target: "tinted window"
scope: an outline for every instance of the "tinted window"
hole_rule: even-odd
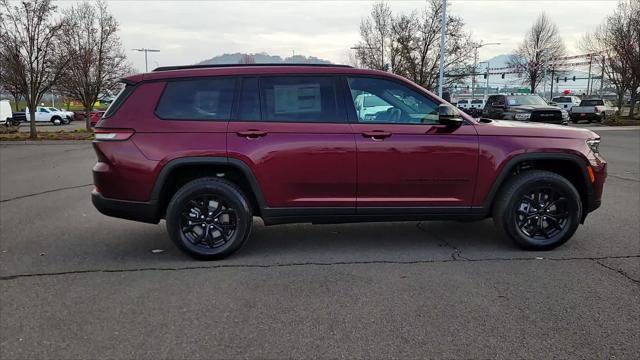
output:
[[[425,124],[438,124],[438,104],[425,96],[405,86],[389,80],[372,78],[356,77],[348,79],[354,104],[359,122]],[[376,101],[373,106],[369,106],[368,97],[375,97]]]
[[[562,103],[569,103],[573,100],[569,97],[557,97],[552,99],[553,102]]]
[[[156,110],[158,116],[165,119],[192,120],[226,120],[230,119],[235,83],[235,79],[229,78],[222,79],[208,79],[184,80],[168,82]]]
[[[508,104],[509,106],[528,105],[547,105],[547,104],[543,99],[538,96],[510,96],[507,98]]]
[[[103,118],[107,118],[113,115],[120,107],[125,101],[129,95],[133,92],[134,86],[130,85],[125,85],[108,108],[104,114]]]
[[[247,120],[260,121],[260,107],[258,83],[258,78],[246,78],[243,79],[239,105],[239,112],[238,116],[239,120]]]
[[[265,77],[260,79],[260,83],[262,102],[262,121],[288,122],[341,122],[346,119],[337,112],[336,95],[333,77],[313,77],[302,76],[300,77]]]
[[[592,99],[590,100],[582,100],[580,104],[580,106],[593,106],[604,105],[604,104],[603,100],[599,99]]]
[[[474,104],[482,104],[483,102],[483,100],[472,100],[471,103]]]

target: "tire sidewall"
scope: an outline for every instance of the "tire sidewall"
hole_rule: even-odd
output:
[[[251,211],[245,196],[236,188],[218,179],[200,179],[191,182],[182,187],[173,197],[167,208],[166,218],[167,230],[172,240],[184,251],[195,258],[204,260],[219,259],[227,256],[239,249],[247,239],[250,233],[252,225],[252,216]],[[205,249],[193,244],[183,237],[180,227],[181,214],[182,210],[188,201],[197,195],[215,195],[215,196],[226,202],[236,211],[237,217],[237,223],[236,232],[231,240],[225,244],[213,249]]]
[[[576,231],[580,221],[582,210],[582,206],[580,196],[576,189],[566,180],[560,177],[542,175],[539,177],[523,178],[516,186],[514,191],[507,202],[506,206],[502,215],[504,229],[511,238],[519,245],[527,249],[536,250],[546,250],[554,248],[566,242]],[[559,192],[569,200],[568,209],[569,215],[568,222],[560,233],[554,236],[548,241],[542,243],[525,235],[518,227],[515,211],[519,205],[522,197],[524,195],[533,188],[539,186],[548,186]]]

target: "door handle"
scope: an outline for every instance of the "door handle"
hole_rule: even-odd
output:
[[[375,141],[381,141],[385,138],[389,137],[393,134],[390,132],[379,130],[374,130],[372,131],[367,131],[362,134],[364,137],[368,137],[374,140]]]
[[[251,129],[250,130],[242,131],[238,131],[237,134],[239,136],[244,137],[248,139],[254,139],[268,135],[266,131]]]

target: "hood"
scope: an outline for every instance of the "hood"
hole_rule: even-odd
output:
[[[600,138],[597,134],[591,130],[559,125],[548,124],[535,122],[496,120],[483,119],[476,124],[476,128],[479,135],[484,136],[511,136],[534,137],[565,138],[581,139]]]
[[[535,110],[562,110],[558,107],[546,105],[518,105],[516,106],[512,106],[509,108],[516,111],[520,111],[529,112]]]

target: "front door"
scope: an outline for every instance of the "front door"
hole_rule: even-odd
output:
[[[347,79],[354,105],[355,121],[353,126],[358,152],[357,213],[366,213],[381,207],[456,207],[462,210],[471,206],[473,196],[478,157],[478,137],[473,125],[468,124],[455,128],[440,125],[438,119],[438,102],[404,82],[372,77],[352,77]]]
[[[346,214],[355,213],[356,175],[356,150],[354,136],[348,122],[343,98],[338,98],[336,90],[336,78],[332,76],[284,76],[244,77],[241,93],[237,118],[229,122],[227,133],[227,146],[229,157],[242,160],[249,166],[256,177],[268,208],[280,208],[272,214],[303,215],[305,210],[314,211],[333,211]]]

